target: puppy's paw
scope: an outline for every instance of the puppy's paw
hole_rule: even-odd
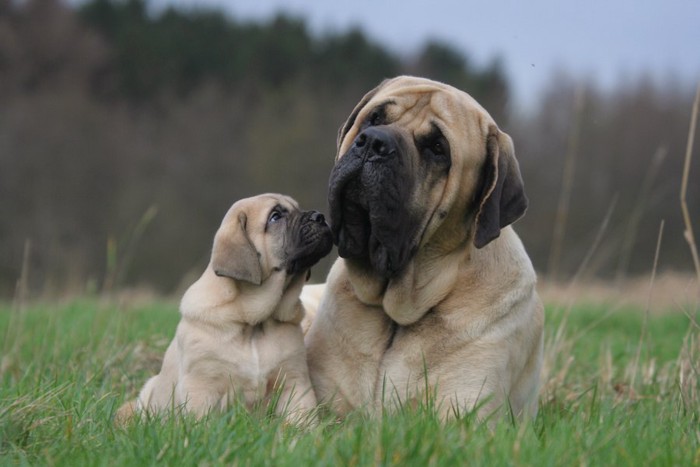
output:
[[[113,421],[114,425],[118,427],[122,427],[128,424],[135,416],[137,412],[137,400],[133,400],[125,403],[116,411]]]

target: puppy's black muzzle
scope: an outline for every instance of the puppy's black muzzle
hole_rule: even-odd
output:
[[[290,248],[288,254],[289,259],[287,267],[288,273],[295,274],[302,272],[310,268],[331,251],[333,244],[331,231],[323,215],[317,211],[304,211],[298,218],[293,221],[293,240],[290,244]]]
[[[308,217],[310,221],[316,223],[321,224],[325,224],[325,218],[322,213],[321,213],[317,211],[308,211]]]

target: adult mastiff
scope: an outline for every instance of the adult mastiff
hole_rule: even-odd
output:
[[[504,406],[516,415],[535,414],[543,349],[543,308],[535,289],[536,276],[521,241],[509,225],[523,215],[528,203],[510,137],[498,129],[490,115],[469,95],[450,86],[430,80],[412,77],[400,77],[385,81],[363,97],[339,132],[337,160],[330,177],[328,197],[332,230],[340,257],[329,273],[317,313],[306,336],[311,380],[319,399],[341,415],[359,407],[376,410],[389,401],[411,404],[432,397],[444,416],[477,409],[481,418]]]

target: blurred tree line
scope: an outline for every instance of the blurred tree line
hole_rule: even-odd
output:
[[[677,199],[693,91],[672,82],[660,84],[642,78],[607,94],[586,83],[564,75],[555,76],[536,109],[527,115],[510,115],[507,79],[498,60],[480,68],[448,44],[432,42],[405,58],[371,41],[360,29],[315,37],[301,20],[282,15],[265,22],[246,22],[209,10],[150,12],[145,0],[92,0],[73,8],[57,0],[0,1],[0,297],[11,297],[22,271],[32,294],[50,294],[146,285],[168,293],[188,283],[207,261],[213,233],[230,204],[239,198],[267,191],[290,193],[306,208],[326,209],[326,186],[334,155],[337,129],[362,95],[385,78],[406,72],[447,82],[472,94],[514,138],[532,207],[517,227],[539,270],[547,269],[564,166],[572,128],[578,129],[578,143],[573,152],[576,167],[559,269],[569,276],[585,256],[613,199],[617,201],[590,270],[605,275],[647,271],[651,263],[660,219],[666,219],[662,266],[690,268]],[[688,196],[692,212],[700,212],[700,188],[692,182]],[[577,89],[585,89],[584,103],[575,110],[573,97]],[[326,270],[317,267],[316,279],[322,280]]]

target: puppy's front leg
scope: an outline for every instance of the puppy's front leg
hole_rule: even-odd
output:
[[[276,410],[278,414],[284,416],[287,422],[297,425],[307,422],[314,423],[311,417],[313,409],[317,406],[317,400],[308,375],[308,371],[301,371],[287,372],[282,374],[279,382],[281,385],[280,398],[277,405]]]
[[[201,418],[213,409],[220,409],[222,396],[218,391],[211,389],[217,385],[210,381],[204,380],[197,381],[192,378],[187,378],[182,381],[180,398],[184,401],[185,410],[190,413],[194,414],[197,418]]]

